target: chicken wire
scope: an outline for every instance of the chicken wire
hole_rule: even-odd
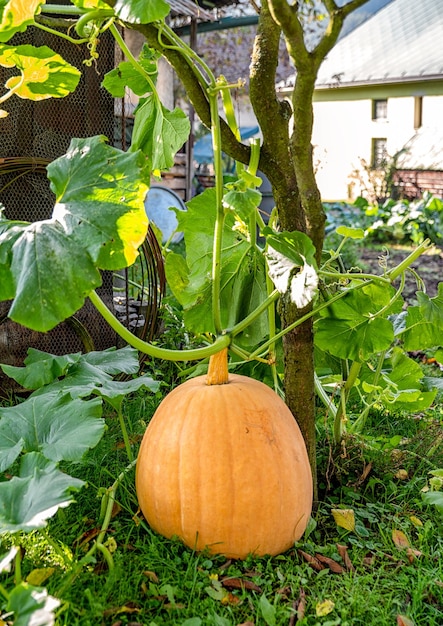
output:
[[[30,44],[37,46],[47,45],[83,73],[75,92],[64,98],[33,102],[13,96],[1,106],[10,113],[0,123],[0,202],[5,206],[5,216],[9,219],[33,222],[51,217],[55,199],[46,176],[46,164],[64,154],[68,149],[71,139],[104,134],[113,145],[115,129],[114,99],[101,85],[104,75],[115,67],[115,49],[113,37],[107,33],[101,35],[97,50],[100,57],[90,67],[83,62],[91,57],[86,45],[77,46],[68,41],[31,26],[25,33],[18,33],[9,44],[13,45]],[[84,306],[74,316],[47,333],[39,333],[20,326],[8,318],[9,303],[0,303],[0,363],[22,365],[29,346],[57,355],[94,349],[101,350],[118,344],[115,333],[87,300]],[[158,244],[148,237],[141,249],[140,262],[142,275],[148,278],[142,289],[148,293],[151,303],[149,320],[139,311],[136,330],[143,338],[155,335],[158,308],[164,291],[163,259]],[[111,310],[115,311],[115,281],[111,272],[102,272],[103,283],[97,292]],[[15,71],[0,67],[0,80],[2,85]],[[127,314],[125,318],[129,326],[130,318]],[[121,300],[121,289],[117,296]]]

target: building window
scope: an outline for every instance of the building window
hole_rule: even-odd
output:
[[[386,165],[387,157],[387,138],[374,138],[372,141],[372,167],[376,169],[381,169]]]
[[[378,99],[372,101],[373,108],[372,111],[372,120],[387,120],[387,99]]]
[[[422,125],[423,105],[423,97],[421,96],[415,96],[414,99],[414,128],[415,130],[419,129]]]

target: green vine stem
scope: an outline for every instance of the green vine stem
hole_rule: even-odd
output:
[[[431,247],[431,243],[430,239],[425,239],[420,245],[403,260],[400,264],[388,271],[386,275],[392,282],[408,269],[410,265],[424,253],[428,249]]]
[[[362,366],[361,362],[354,361],[351,365],[348,375],[341,388],[340,397],[340,401],[336,412],[334,418],[333,434],[334,440],[337,445],[342,441],[345,425],[347,420],[346,407],[350,392],[357,380]]]
[[[109,29],[113,36],[116,42],[121,49],[124,55],[134,68],[138,72],[142,75],[151,87],[152,93],[155,98],[159,103],[159,98],[156,90],[155,85],[150,75],[138,62],[133,55],[114,23],[109,24]]]
[[[7,601],[9,598],[9,594],[3,585],[0,582],[0,593]]]
[[[107,307],[95,291],[89,293],[89,298],[98,311],[116,333],[125,341],[130,345],[141,352],[155,358],[171,361],[185,361],[205,359],[213,354],[230,345],[231,339],[229,334],[222,334],[211,344],[203,347],[186,350],[176,350],[163,348],[144,341],[129,331],[114,315]]]
[[[365,407],[358,417],[352,425],[349,430],[352,433],[357,433],[361,432],[366,422],[370,410],[372,406],[375,393],[375,389],[369,393],[369,394],[365,402]],[[376,371],[375,371],[373,384],[376,386],[380,377],[382,369],[386,354],[386,351],[383,351],[379,356]]]

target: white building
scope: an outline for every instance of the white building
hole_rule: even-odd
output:
[[[443,145],[439,142],[443,136],[443,0],[394,0],[338,42],[320,68],[314,99],[314,124],[313,141],[318,169],[317,181],[324,200],[353,199],[361,193],[359,182],[351,174],[356,170],[362,171],[362,161],[377,170],[387,158],[393,157],[408,144],[409,151],[400,156],[399,165],[406,172],[402,180],[413,180],[421,193],[427,186],[433,192],[443,192]],[[288,86],[280,90],[289,94],[292,89]],[[433,169],[431,178],[423,175]]]

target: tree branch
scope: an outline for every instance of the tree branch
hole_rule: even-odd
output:
[[[144,35],[148,45],[162,54],[173,68],[182,83],[191,103],[200,119],[207,128],[211,127],[210,107],[205,87],[200,81],[193,63],[178,50],[174,47],[171,41],[171,47],[159,41],[157,24],[131,25]],[[246,164],[249,162],[250,148],[238,141],[226,122],[221,118],[222,147],[224,151],[236,160]],[[162,41],[168,40],[163,32]]]

